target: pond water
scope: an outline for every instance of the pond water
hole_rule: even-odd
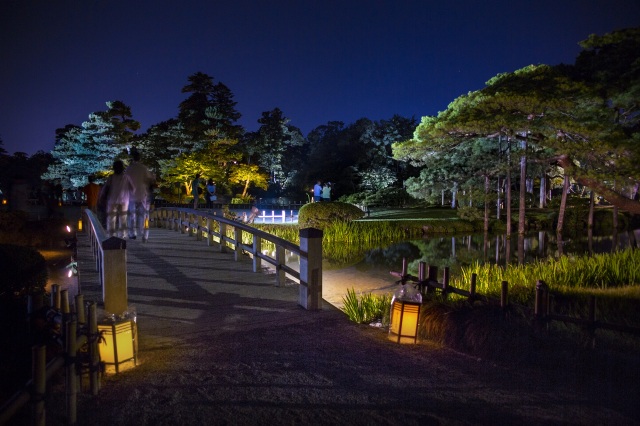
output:
[[[556,258],[562,255],[576,255],[592,253],[604,253],[629,247],[640,247],[640,229],[604,236],[556,237],[555,233],[543,232],[530,233],[520,237],[516,234],[511,234],[511,239],[507,239],[505,234],[486,236],[482,234],[428,237],[423,239],[388,243],[364,251],[362,255],[348,264],[341,264],[330,260],[331,254],[326,252],[323,264],[323,298],[334,306],[339,307],[343,305],[342,299],[351,287],[358,293],[369,293],[380,294],[392,292],[397,285],[390,271],[401,271],[403,258],[407,258],[409,265],[409,273],[416,276],[418,263],[423,260],[427,265],[438,266],[441,275],[442,268],[449,267],[452,276],[460,271],[461,267],[470,265],[475,262],[505,265],[509,263],[527,263],[537,259]]]

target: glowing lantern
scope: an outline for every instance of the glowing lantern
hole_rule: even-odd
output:
[[[106,372],[111,373],[118,373],[121,371],[132,368],[137,365],[137,345],[136,341],[137,327],[136,322],[131,319],[116,321],[98,325],[98,331],[101,335],[99,346],[100,356],[106,367]]]
[[[398,343],[417,343],[420,308],[422,304],[422,295],[412,286],[402,284],[402,288],[395,293],[391,303],[391,313],[390,318],[391,322],[389,330],[389,339]]]
[[[82,232],[83,228],[83,224],[82,219],[79,219],[78,222],[77,227],[77,231]]]
[[[149,218],[145,218],[144,221],[144,229],[149,229]]]

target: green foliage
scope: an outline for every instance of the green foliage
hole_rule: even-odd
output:
[[[501,281],[508,281],[510,289],[510,298],[524,304],[531,304],[533,300],[535,285],[538,280],[542,280],[549,285],[551,290],[559,293],[583,291],[601,290],[640,285],[640,250],[627,249],[623,251],[607,254],[599,254],[588,256],[562,256],[557,259],[541,260],[523,265],[511,265],[504,267],[492,264],[482,264],[476,263],[469,267],[463,267],[460,275],[452,278],[451,283],[454,287],[464,288],[468,287],[473,272],[477,275],[477,291],[483,294],[496,296],[500,294]]]
[[[416,200],[403,188],[388,187],[375,191],[366,191],[345,195],[339,198],[339,201],[358,205],[367,206],[404,207],[405,206],[415,204]]]
[[[376,295],[369,293],[359,295],[361,296],[356,295],[354,288],[347,290],[347,295],[343,297],[343,301],[344,305],[342,309],[351,321],[361,324],[370,323],[379,321],[384,325],[388,325],[390,312],[391,298],[390,294]]]
[[[324,229],[337,222],[348,222],[363,217],[364,213],[361,209],[351,204],[339,202],[318,202],[306,204],[300,208],[298,215],[298,222],[301,229],[311,227],[319,229]]]
[[[0,297],[5,298],[40,293],[44,292],[48,276],[44,257],[36,249],[10,244],[0,244],[0,268],[3,276],[0,282]]]
[[[471,221],[479,221],[483,220],[484,216],[484,211],[474,207],[470,206],[464,206],[457,209],[457,214],[459,218],[464,220]]]

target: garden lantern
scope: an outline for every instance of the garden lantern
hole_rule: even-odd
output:
[[[111,321],[98,325],[98,331],[101,336],[99,347],[100,356],[106,367],[106,372],[112,372],[119,373],[120,371],[132,368],[137,365],[137,323],[132,319],[124,319],[126,320]]]
[[[420,309],[422,304],[422,294],[412,286],[406,284],[402,284],[401,288],[395,293],[391,303],[391,309],[389,335],[389,339],[398,343],[417,343],[418,330]]]

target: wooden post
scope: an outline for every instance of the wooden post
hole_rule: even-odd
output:
[[[97,325],[97,308],[95,302],[91,302],[89,306],[89,320],[88,337],[90,366],[89,368],[91,395],[97,395],[100,388],[99,366],[100,362],[99,358],[98,339],[99,339]]]
[[[127,276],[126,259],[126,241],[115,237],[111,237],[103,242],[102,246],[104,262],[102,270],[103,294],[104,309],[106,312],[119,315],[128,310]]]
[[[443,273],[443,283],[442,292],[445,299],[447,295],[449,290],[450,271],[449,267],[445,267]]]
[[[68,425],[75,425],[77,421],[77,382],[78,380],[75,362],[77,349],[76,340],[77,324],[75,320],[66,322],[66,355],[65,376],[67,422]]]
[[[220,222],[219,221],[220,233],[220,252],[223,253],[227,251],[225,239],[224,241],[225,236],[226,238],[227,227],[226,223]]]
[[[405,281],[408,273],[408,266],[407,259],[403,257],[402,262],[402,268],[401,275],[403,282]]]
[[[243,230],[237,227],[234,227],[234,238],[235,242],[234,253],[234,259],[235,261],[239,261],[241,257],[242,248],[241,250],[241,247]]]
[[[276,246],[276,254],[275,259],[277,264],[276,269],[276,282],[277,286],[284,286],[286,277],[284,269],[280,266],[285,264],[285,249],[280,246]]]
[[[589,307],[588,313],[589,317],[588,330],[592,348],[595,348],[596,344],[596,338],[595,334],[596,326],[595,321],[596,323],[596,299],[595,295],[589,295]]]
[[[260,253],[262,245],[262,238],[256,235],[253,235],[253,272],[259,272],[261,268],[261,258],[257,255]],[[276,276],[276,280],[278,280],[278,276]],[[276,269],[277,271],[277,264]]]
[[[477,279],[477,275],[476,273],[472,273],[471,277],[470,290],[470,294],[469,298],[473,300],[476,296],[476,289]]]
[[[306,309],[311,310],[317,310],[322,309],[322,238],[323,234],[322,230],[311,228],[307,228],[299,230],[301,255],[300,258],[300,275],[299,298],[299,304]]]
[[[542,280],[538,280],[536,284],[535,302],[534,309],[534,317],[537,329],[540,331],[542,330],[545,323],[545,317],[547,313],[546,306],[548,288],[546,284]]]
[[[502,281],[501,286],[501,292],[500,305],[503,310],[505,310],[508,304],[508,282],[506,281]]]
[[[420,261],[419,263],[418,270],[419,290],[424,296],[425,290],[425,284],[424,282],[426,278],[426,270],[427,266],[425,261]]]
[[[437,283],[438,267],[436,266],[428,266],[427,282],[430,283],[432,282]],[[427,285],[425,291],[426,294],[433,292],[435,289]]]
[[[45,398],[46,386],[46,345],[41,345],[32,347],[32,370],[33,390],[31,402],[32,408],[32,424],[39,426],[46,426]]]
[[[60,285],[58,284],[52,284],[51,289],[51,306],[55,309],[60,309],[61,305]]]
[[[207,218],[206,220],[207,232],[207,246],[211,246],[213,243],[213,237],[212,228],[213,222],[211,218]]]
[[[71,312],[70,309],[69,297],[68,293],[68,289],[62,289],[60,292],[60,306],[61,314],[62,312],[64,318],[68,318]]]
[[[86,317],[84,303],[84,296],[83,294],[79,294],[75,296],[75,308],[78,324],[82,325],[86,323]]]

